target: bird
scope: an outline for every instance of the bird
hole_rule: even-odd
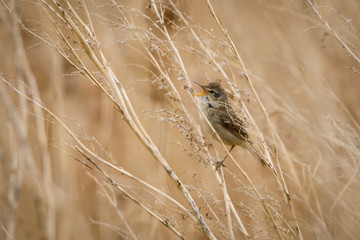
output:
[[[224,144],[231,146],[228,153],[232,151],[234,147],[238,145],[247,150],[264,166],[267,164],[258,152],[254,149],[253,144],[245,127],[244,123],[237,115],[231,106],[229,105],[228,98],[226,91],[222,88],[221,83],[216,81],[217,82],[211,82],[206,85],[203,85],[197,82],[193,82],[202,87],[203,93],[194,93],[194,95],[198,97],[198,105],[203,114],[200,114],[200,118],[204,129],[217,140],[219,141],[218,136]],[[223,160],[215,163],[216,171],[220,166],[224,166],[224,161],[228,155],[227,153]],[[203,117],[207,117],[208,123]],[[208,122],[210,123],[212,127],[209,126]],[[217,134],[212,129],[213,127]]]

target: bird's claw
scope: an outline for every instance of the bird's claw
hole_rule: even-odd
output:
[[[224,164],[224,160],[220,161],[215,162],[215,170],[217,171],[221,166],[226,167]]]

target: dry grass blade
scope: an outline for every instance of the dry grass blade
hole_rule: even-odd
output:
[[[216,14],[214,9],[210,1],[211,0],[206,0],[206,1],[211,13],[232,47],[232,49],[244,72],[244,75],[264,115],[269,127],[271,128],[272,132],[276,137],[283,149],[285,148],[281,140],[269,118],[268,113],[265,108],[251,80],[247,71],[244,63],[234,43],[230,37],[228,33],[224,28]],[[280,174],[279,176],[278,171],[274,168],[274,164],[271,159],[270,154],[268,148],[265,143],[264,150],[265,148],[267,153],[266,155],[267,159],[270,163],[268,166],[271,168],[277,180],[282,187],[284,192],[284,195],[290,207],[291,212],[294,218],[296,226],[296,232],[299,239],[303,239],[299,226],[292,201],[284,178],[280,167],[279,165]],[[278,234],[279,238],[281,238],[281,235],[275,223],[274,226]],[[272,219],[271,215],[268,213],[269,217]],[[264,203],[265,210],[267,208]],[[261,135],[263,140],[265,138]]]
[[[186,238],[180,233],[165,219],[160,216],[144,205],[135,198],[128,193],[118,184],[93,160],[87,155],[84,151],[88,152],[100,162],[116,170],[122,174],[124,174],[146,186],[167,198],[186,212],[187,212],[194,221],[196,220],[186,209],[173,199],[155,188],[147,183],[137,178],[126,171],[120,168],[115,166],[108,162],[100,158],[84,145],[68,127],[53,113],[48,109],[41,103],[27,96],[26,95],[10,85],[4,78],[0,77],[1,80],[20,96],[29,101],[52,116],[72,137],[84,150],[81,150],[77,145],[72,147],[77,151],[99,171],[107,180],[110,184],[123,193],[130,199],[159,221],[177,235],[181,240]]]
[[[4,59],[0,64],[0,150],[0,217],[0,239],[110,239],[267,239],[356,239],[359,234],[360,191],[359,103],[358,84],[360,78],[359,59],[360,40],[358,31],[360,22],[356,0],[338,1],[262,1],[228,0],[225,5],[220,1],[161,0],[119,1],[114,0],[74,1],[41,0],[31,1],[0,0],[0,52]],[[256,156],[240,147],[225,146],[201,110],[212,105],[202,104],[195,81],[202,85],[218,80],[228,96],[227,113],[235,125],[226,127],[244,128]],[[257,161],[258,157],[264,159],[265,167]]]
[[[185,239],[185,236],[175,229],[167,219],[165,219],[147,207],[145,206],[134,197],[126,191],[116,182],[93,160],[83,151],[78,147],[74,145],[74,149],[77,151],[88,161],[106,178],[108,182],[118,190],[121,192],[128,198],[136,204],[138,205],[148,213],[155,218],[160,222],[166,227],[170,229],[175,235],[181,239]]]
[[[86,36],[85,36],[87,28],[76,13],[73,8],[70,7],[68,12],[59,4],[55,3],[62,19],[64,21],[69,24],[70,28],[74,31],[86,53],[106,79],[114,96],[110,96],[107,92],[104,92],[109,98],[113,100],[117,108],[121,113],[131,129],[135,132],[139,139],[152,154],[162,165],[168,174],[174,181],[182,192],[193,210],[199,222],[200,228],[206,236],[212,239],[216,239],[208,227],[195,202],[184,185],[171,168],[149,136],[140,122],[124,89],[113,73],[100,49],[97,49],[97,52],[90,46]],[[73,14],[73,17],[77,20],[79,25],[77,25],[69,14]],[[84,34],[80,29],[80,27],[86,30]],[[91,32],[87,32],[91,37]],[[96,38],[91,40],[96,42]],[[42,2],[46,5],[49,5],[45,2]],[[68,2],[67,6],[71,6]],[[76,56],[76,52],[72,53]],[[53,9],[49,7],[48,9]]]

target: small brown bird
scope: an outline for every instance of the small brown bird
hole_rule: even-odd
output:
[[[228,98],[226,93],[219,82],[211,82],[207,85],[202,85],[196,82],[204,91],[201,93],[195,93],[194,95],[198,96],[198,103],[201,110],[225,145],[231,145],[229,152],[230,153],[237,144],[247,150],[265,166],[265,163],[262,157],[255,150],[244,125],[243,121],[237,116],[235,112],[228,103]],[[200,113],[201,120],[205,130],[214,137],[216,138],[216,135]],[[216,163],[216,169],[223,164],[227,156],[227,154],[223,160]]]

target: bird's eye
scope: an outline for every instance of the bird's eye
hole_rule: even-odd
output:
[[[212,94],[216,92],[212,90],[209,90],[209,94],[210,93]]]

